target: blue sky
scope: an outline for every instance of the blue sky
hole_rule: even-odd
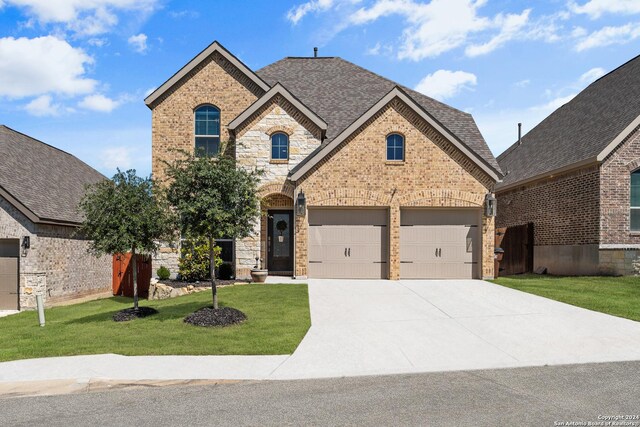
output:
[[[137,169],[140,174],[150,174],[151,142],[151,113],[143,103],[144,96],[163,82],[215,39],[255,70],[286,56],[311,56],[315,45],[319,47],[321,56],[339,56],[389,78],[473,114],[492,151],[498,156],[516,137],[517,122],[521,121],[525,132],[597,78],[640,53],[640,0],[553,0],[536,2],[495,0],[314,0],[310,1],[94,0],[0,0],[0,122],[76,155],[110,177],[117,167]]]

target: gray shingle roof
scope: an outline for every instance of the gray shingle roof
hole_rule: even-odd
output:
[[[41,220],[55,222],[78,223],[83,220],[76,208],[84,193],[84,186],[105,179],[104,176],[74,156],[0,124],[0,187],[7,192]]]
[[[403,86],[338,57],[300,58],[287,57],[259,70],[255,74],[272,86],[279,82],[324,120],[328,123],[327,138],[323,143],[325,145],[357,119],[396,86],[400,87],[423,108],[471,149],[480,155],[490,167],[500,172],[499,166],[477,127],[471,115],[451,107]]]
[[[515,143],[497,158],[505,175],[498,188],[507,186],[565,167],[594,158],[608,146],[630,123],[640,115],[640,55],[592,83],[569,102],[559,108],[521,138],[522,144]]]

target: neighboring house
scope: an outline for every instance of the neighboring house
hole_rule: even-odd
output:
[[[635,274],[633,264],[640,255],[640,110],[640,57],[636,57],[593,83],[569,102],[558,109],[497,158],[506,177],[497,187],[498,208],[497,227],[508,227],[532,223],[534,236],[533,267],[546,267],[551,274]]]
[[[258,256],[270,273],[315,278],[493,278],[494,218],[485,214],[485,199],[490,199],[496,182],[503,175],[471,116],[336,57],[288,57],[254,72],[215,41],[144,100],[152,112],[152,153],[154,178],[164,178],[164,161],[171,160],[177,149],[192,151],[197,148],[216,154],[222,142],[228,141],[227,154],[235,157],[239,167],[261,169],[265,172],[259,189],[263,213],[252,237],[235,242],[222,241],[236,266],[236,277],[247,277]]]
[[[40,293],[49,304],[106,292],[111,289],[111,257],[96,258],[87,253],[88,243],[75,233],[82,219],[76,208],[84,192],[84,186],[106,178],[72,155],[4,126],[0,125],[0,227],[0,310],[30,309],[35,307],[35,296]]]

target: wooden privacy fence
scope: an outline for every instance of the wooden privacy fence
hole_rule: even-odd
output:
[[[113,295],[133,297],[133,282],[132,257],[130,252],[125,254],[117,254],[113,256],[113,270],[112,281]],[[136,260],[137,273],[138,295],[142,298],[147,298],[152,272],[151,256],[138,254]]]
[[[533,223],[516,226],[500,228],[496,228],[496,247],[500,247],[505,251],[500,266],[499,276],[503,276],[528,273],[533,271],[533,254],[534,244]]]

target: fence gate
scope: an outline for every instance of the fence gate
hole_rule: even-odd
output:
[[[496,246],[501,247],[504,251],[504,255],[500,267],[500,276],[528,273],[533,271],[533,254],[534,244],[533,223],[523,225],[501,228],[496,229]]]
[[[113,256],[113,272],[112,281],[113,295],[133,297],[133,282],[132,257],[130,252],[125,254],[117,254]],[[152,269],[151,256],[138,254],[136,259],[137,275],[138,294],[140,298],[147,298],[150,281],[152,274]]]

